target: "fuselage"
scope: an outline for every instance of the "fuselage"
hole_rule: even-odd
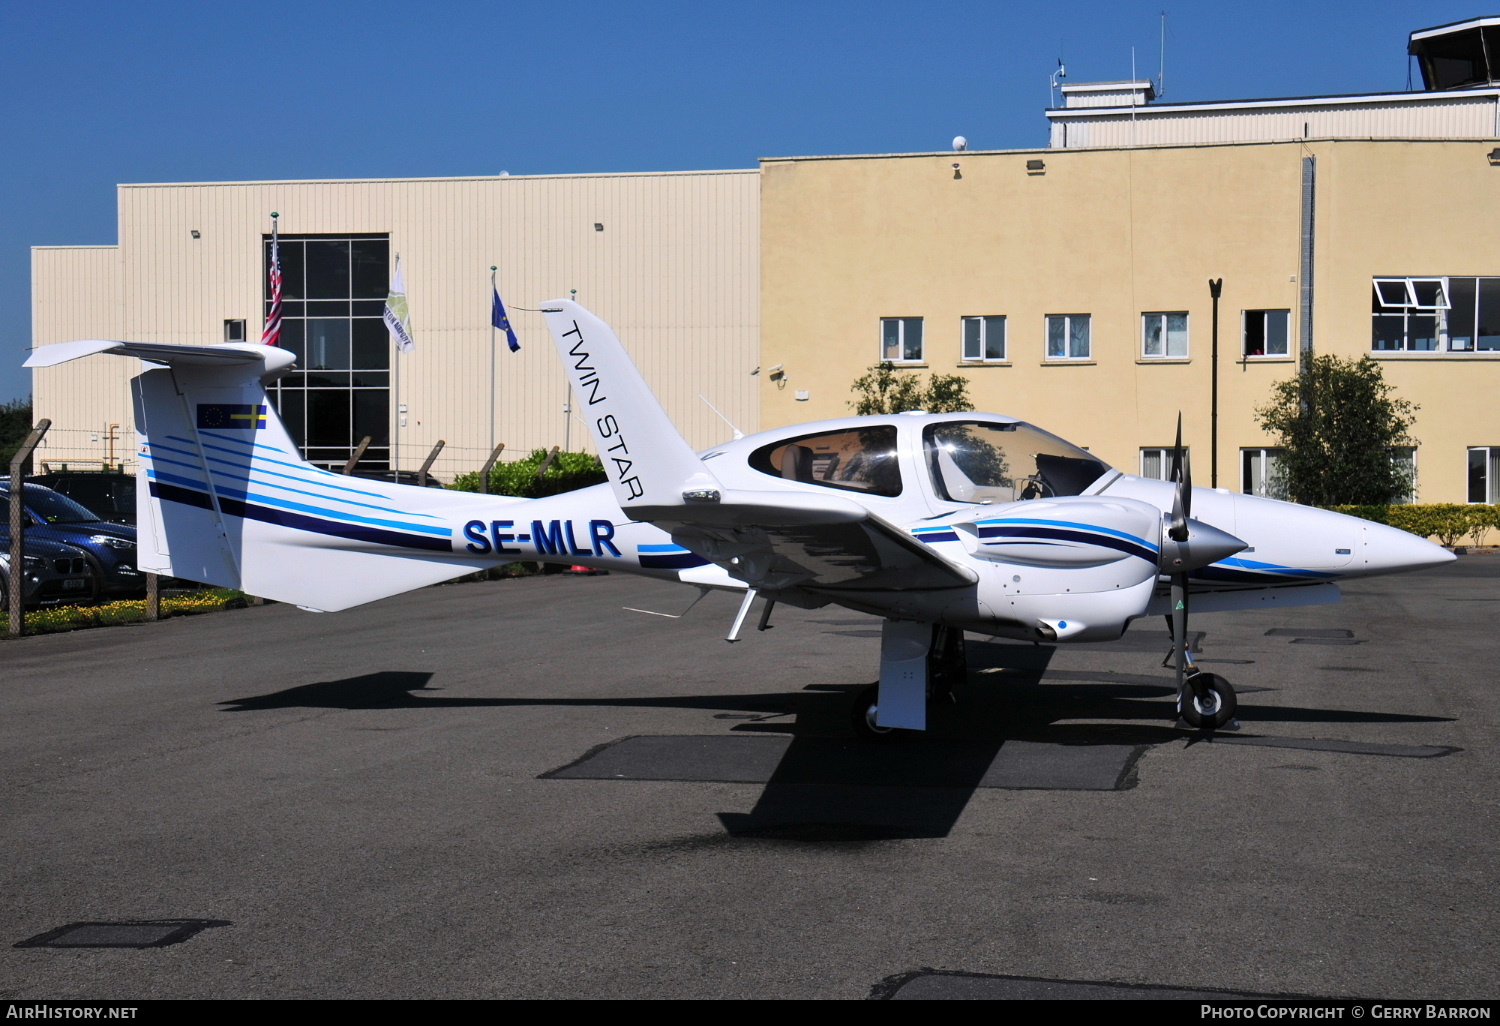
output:
[[[967,587],[927,590],[791,590],[777,597],[804,607],[831,602],[880,615],[930,620],[998,636],[1084,641],[1117,637],[1133,617],[1159,611],[1148,603],[1163,582],[1163,525],[1172,510],[1176,485],[1118,472],[1085,451],[1029,424],[998,415],[969,413],[845,418],[771,430],[724,443],[699,455],[725,487],[771,493],[827,490],[849,497],[953,563],[969,568],[977,580]],[[1338,580],[1432,566],[1453,559],[1450,553],[1409,533],[1325,510],[1209,488],[1193,488],[1192,518],[1245,545],[1189,573],[1201,609],[1245,608],[1247,600],[1203,597],[1268,589],[1306,601],[1335,601]],[[723,588],[743,588],[747,584],[680,543],[666,530],[625,516],[607,484],[538,500],[495,499],[491,508],[453,525],[454,555],[488,561],[538,560],[570,563]]]

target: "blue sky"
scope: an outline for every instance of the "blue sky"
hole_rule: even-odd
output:
[[[146,1],[13,3],[0,6],[0,92],[6,135],[0,168],[0,402],[29,394],[29,373],[19,368],[30,342],[30,246],[116,242],[115,184],[137,182],[434,176],[753,167],[762,155],[935,151],[963,133],[974,149],[1045,146],[1048,79],[1061,55],[1074,82],[1128,78],[1133,47],[1140,77],[1157,74],[1161,10],[1167,9],[1166,99],[1179,101],[1401,90],[1407,86],[1406,36],[1415,29],[1497,12],[1468,2],[1261,3],[1075,2],[827,2],[732,4],[574,0],[570,5],[452,0],[221,4]]]

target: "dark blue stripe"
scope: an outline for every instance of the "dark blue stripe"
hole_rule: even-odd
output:
[[[1337,578],[1337,574],[1287,568],[1285,571],[1250,571],[1211,565],[1192,571],[1189,575],[1189,579],[1230,583],[1247,583],[1261,585],[1318,579],[1326,579]]]
[[[999,536],[1023,539],[1030,538],[1049,538],[1110,548],[1141,558],[1153,564],[1158,562],[1158,553],[1127,540],[1104,535],[1035,526],[997,526],[980,528],[981,537]]]
[[[229,498],[220,498],[222,513],[319,534],[396,547],[445,552],[452,552],[450,540],[410,535],[352,524],[332,522],[287,511],[264,507]],[[213,509],[209,495],[152,481],[149,486],[151,494],[161,499],[205,509]]]
[[[945,532],[929,532],[916,534],[915,537],[919,540],[925,543],[944,541],[957,541],[958,537],[957,533],[953,531]]]
[[[647,569],[684,569],[707,565],[708,561],[690,552],[665,555],[651,555],[643,553],[639,555],[640,567]]]

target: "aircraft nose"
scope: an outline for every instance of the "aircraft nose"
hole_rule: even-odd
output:
[[[1387,573],[1414,570],[1450,563],[1456,558],[1454,554],[1440,546],[1401,529],[1374,523],[1365,523],[1363,527],[1363,570],[1372,573]]]

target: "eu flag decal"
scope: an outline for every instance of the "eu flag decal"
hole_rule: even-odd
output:
[[[262,405],[218,404],[197,404],[197,427],[201,429],[239,429],[256,430],[266,427],[266,407]]]

